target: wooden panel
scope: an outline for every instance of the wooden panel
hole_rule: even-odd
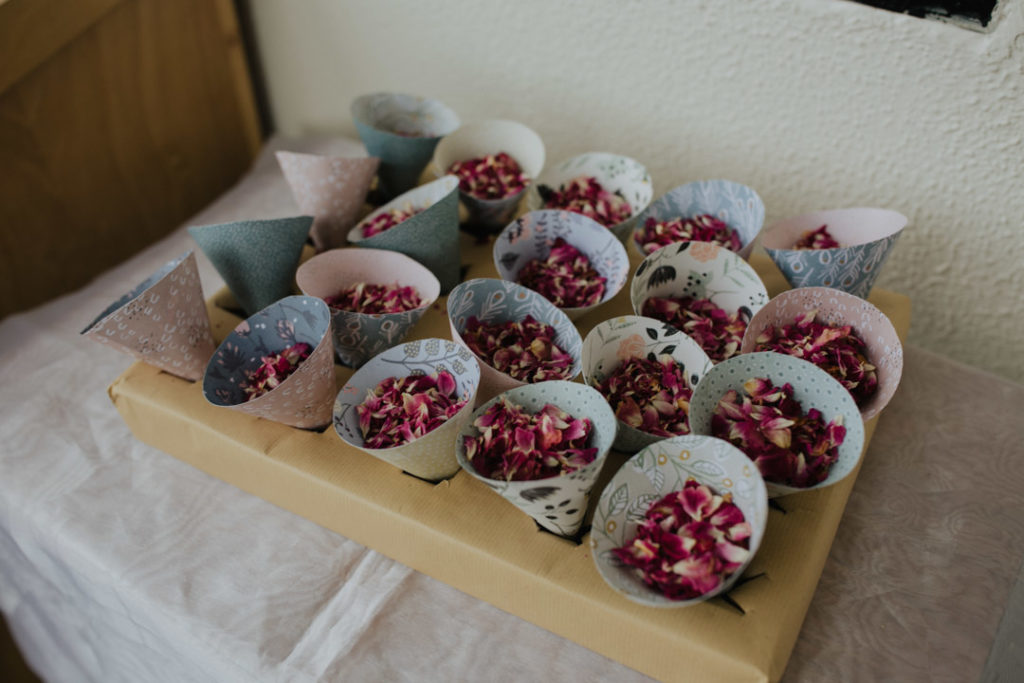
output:
[[[231,0],[124,0],[0,96],[0,287],[0,316],[29,307],[77,287],[162,236],[229,187],[247,167],[259,147],[259,131]],[[21,4],[17,1],[0,6],[0,23],[4,22],[7,8]]]

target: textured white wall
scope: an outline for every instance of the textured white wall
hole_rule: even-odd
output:
[[[909,294],[915,307],[910,342],[1024,382],[1024,192],[1021,188],[1024,126],[1024,1],[1002,0],[994,30],[986,34],[891,13],[842,0],[596,0],[588,2],[431,0],[335,1],[250,0],[276,125],[283,133],[337,132],[355,136],[348,105],[360,93],[389,90],[435,96],[453,107],[464,121],[501,117],[522,121],[539,131],[547,146],[549,163],[586,151],[611,151],[635,157],[649,166],[657,194],[695,179],[726,178],[752,185],[766,201],[769,222],[806,211],[854,206],[879,206],[901,211],[911,218],[877,285]]]

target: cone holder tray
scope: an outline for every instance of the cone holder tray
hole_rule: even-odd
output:
[[[657,609],[632,603],[605,584],[594,565],[586,529],[602,488],[628,456],[612,451],[593,492],[583,534],[574,541],[540,530],[533,520],[464,471],[436,484],[421,480],[344,443],[330,426],[322,431],[305,431],[207,404],[199,383],[180,379],[143,363],[135,363],[110,386],[110,397],[137,438],[207,473],[369,547],[430,576],[646,674],[662,680],[773,681],[781,678],[818,582],[857,472],[830,488],[780,498],[771,508],[764,542],[742,580],[725,596],[683,609]],[[491,258],[491,245],[461,235],[465,278],[497,277]],[[226,288],[206,302],[217,344],[242,320]],[[869,300],[889,317],[903,339],[910,325],[910,300],[902,295],[876,289]],[[406,340],[430,337],[450,338],[444,296],[428,310]],[[575,322],[583,336],[602,320],[632,313],[627,286],[615,298]],[[751,261],[773,296],[788,286],[768,258],[756,254]],[[339,389],[354,370],[335,365]],[[866,449],[877,419],[868,420]]]

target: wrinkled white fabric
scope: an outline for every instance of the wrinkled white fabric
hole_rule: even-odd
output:
[[[48,681],[87,682],[283,681],[648,680],[638,673],[414,571],[356,543],[210,477],[134,439],[108,398],[106,388],[133,359],[78,335],[98,313],[164,263],[195,246],[183,228],[77,292],[0,323],[0,606],[30,666]],[[272,154],[273,148],[364,156],[363,146],[347,140],[270,145],[245,180],[188,223],[194,225],[248,218],[296,215],[297,209]],[[208,260],[197,252],[204,291],[208,296],[223,284]]]

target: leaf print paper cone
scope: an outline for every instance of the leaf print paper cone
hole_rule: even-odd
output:
[[[348,240],[357,246],[395,251],[407,255],[427,267],[439,280],[442,294],[448,293],[459,281],[461,265],[461,254],[459,242],[457,180],[454,176],[447,176],[409,191],[373,212],[350,231]],[[367,227],[398,212],[406,216],[398,223],[366,237]]]
[[[394,346],[371,359],[354,374],[338,394],[334,405],[333,420],[336,432],[347,443],[412,475],[432,481],[448,478],[460,469],[452,445],[456,435],[470,419],[479,382],[479,368],[470,351],[450,340],[428,338]],[[368,447],[361,428],[358,407],[367,400],[368,393],[389,378],[422,374],[435,376],[442,372],[449,373],[454,379],[454,396],[463,404],[456,414],[423,435],[399,445],[386,448]],[[385,423],[381,429],[397,429],[402,425]]]
[[[764,284],[753,268],[738,255],[720,246],[705,242],[684,242],[668,246],[647,256],[636,269],[629,293],[635,315],[654,317],[682,330],[698,342],[714,363],[738,353],[743,333],[751,317],[767,303],[768,297]]]
[[[528,317],[542,324],[553,328],[555,346],[566,355],[564,368],[557,368],[561,373],[558,379],[571,380],[579,374],[581,365],[581,338],[577,329],[566,315],[538,293],[514,283],[502,280],[482,278],[465,281],[454,289],[447,299],[447,313],[453,339],[473,351],[479,362],[481,370],[481,383],[477,401],[483,402],[507,390],[523,385],[524,381],[496,368],[492,363],[499,347],[508,348],[508,338],[476,351],[467,339],[467,329],[474,318],[480,323],[487,326],[521,322]],[[523,343],[531,344],[529,339]]]
[[[645,256],[657,246],[652,244],[646,251],[642,240],[647,222],[659,223],[681,218],[692,218],[707,215],[724,222],[739,237],[740,249],[735,251],[744,259],[749,258],[755,240],[762,228],[765,215],[765,207],[759,195],[750,187],[727,180],[710,180],[693,182],[674,188],[653,202],[637,217],[632,236],[633,245],[641,255]]]
[[[81,334],[130,354],[142,361],[182,378],[194,381],[200,378],[215,347],[206,306],[203,297],[194,252],[189,252],[168,263],[104,311]]]
[[[347,233],[356,222],[364,203],[379,162],[376,158],[355,158],[333,157],[278,151],[276,156],[301,212],[314,217],[310,235],[318,252],[345,246]]]
[[[449,173],[460,177],[460,199],[468,213],[467,223],[474,231],[486,234],[498,232],[514,218],[524,193],[531,182],[540,174],[545,162],[545,147],[539,135],[527,126],[514,121],[491,120],[464,125],[440,141],[434,153],[433,162],[434,173],[439,176]],[[503,174],[479,172],[487,169],[486,164],[466,165],[469,160],[491,158],[495,163],[499,154],[506,154],[521,172],[510,172],[506,178]],[[455,163],[463,167],[460,172],[452,168]]]
[[[569,277],[563,272],[548,265],[542,269],[554,276],[547,279],[556,296],[572,296],[585,287],[591,290],[596,300],[591,303],[572,306],[558,305],[572,320],[576,320],[612,298],[621,290],[629,276],[629,261],[625,248],[608,229],[583,215],[568,211],[542,210],[529,212],[506,227],[495,241],[493,251],[495,266],[502,279],[526,285],[522,277],[525,265],[536,259],[543,261],[548,259],[557,240],[564,240],[566,246],[580,253],[592,271],[588,277]],[[600,294],[593,290],[595,282],[600,282]]]
[[[624,464],[604,488],[598,501],[590,536],[592,554],[599,573],[609,586],[630,600],[647,606],[668,608],[695,605],[727,591],[735,584],[754,557],[763,539],[768,515],[766,486],[757,469],[743,453],[725,441],[707,436],[686,435],[658,441],[646,447]],[[679,600],[670,599],[660,591],[644,582],[633,567],[626,566],[616,555],[614,549],[623,547],[633,539],[650,506],[672,492],[682,491],[690,479],[713,489],[714,494],[731,496],[731,501],[739,507],[749,528],[749,543],[741,563],[721,584],[696,598]]]
[[[361,283],[391,287],[412,287],[420,303],[418,307],[394,313],[367,313],[351,310],[331,309],[333,335],[336,355],[342,364],[352,367],[359,367],[369,359],[388,348],[400,343],[438,297],[440,288],[437,278],[421,264],[398,252],[376,249],[360,249],[348,248],[331,250],[313,257],[299,267],[296,277],[299,287],[304,294],[325,299],[336,296],[345,289]]]
[[[670,356],[676,365],[675,369],[682,377],[686,387],[676,390],[681,396],[692,392],[703,376],[712,366],[711,360],[695,341],[677,329],[656,320],[639,316],[623,316],[605,321],[594,327],[584,340],[582,354],[583,376],[586,383],[600,391],[602,386],[609,388],[609,381],[623,364],[638,358],[652,363],[659,362],[663,355]],[[644,408],[657,406],[655,390],[670,391],[669,387],[649,387],[644,384],[624,387],[631,393],[643,395],[629,397],[632,402],[618,401],[611,406],[617,417],[618,433],[614,446],[617,451],[633,453],[650,444],[673,435],[652,433],[643,429],[645,421],[655,426],[665,423],[689,425],[685,416],[689,405],[681,405],[676,401],[654,413],[659,416],[670,412],[682,414],[671,420],[649,419]],[[624,378],[627,385],[638,378]],[[652,380],[659,376],[652,373]],[[610,396],[603,394],[608,401]]]
[[[213,264],[238,302],[247,314],[251,314],[290,294],[292,283],[312,221],[310,215],[286,218],[240,221],[222,224],[189,227],[189,233]]]
[[[378,173],[381,191],[388,197],[395,197],[416,186],[440,139],[458,129],[460,122],[455,112],[438,100],[399,93],[375,93],[356,98],[351,105],[351,112],[358,132],[370,155],[381,159]]]
[[[862,418],[866,421],[879,414],[893,396],[900,382],[903,365],[903,349],[897,333],[888,317],[872,304],[856,296],[834,289],[822,287],[804,287],[786,291],[775,297],[753,316],[744,335],[740,353],[750,353],[759,350],[757,340],[764,333],[773,329],[777,332],[812,312],[816,322],[834,327],[851,326],[851,332],[864,343],[863,351],[868,363],[875,368],[877,386],[873,394],[866,401],[859,403]]]
[[[894,211],[877,208],[848,208],[805,214],[780,221],[768,227],[762,238],[762,246],[793,287],[822,286],[841,290],[862,298],[867,298],[886,260],[908,222],[906,216]],[[822,249],[795,249],[795,244],[807,233],[817,230],[823,225],[840,246]]]
[[[652,179],[644,166],[632,158],[610,153],[592,152],[570,158],[543,172],[531,186],[527,193],[526,208],[531,211],[547,208],[562,208],[550,205],[550,200],[545,198],[574,180],[580,178],[593,178],[605,191],[625,200],[629,206],[628,217],[607,226],[624,245],[635,226],[637,217],[649,204],[653,195]]]
[[[460,432],[456,441],[456,455],[462,468],[491,488],[531,517],[542,527],[558,535],[572,537],[580,530],[589,501],[589,496],[615,438],[615,418],[607,404],[595,390],[579,383],[562,381],[549,381],[522,386],[508,391],[480,406],[467,424]],[[528,413],[537,415],[550,403],[576,420],[588,419],[592,424],[592,430],[586,444],[587,448],[596,449],[593,461],[569,473],[540,479],[513,481],[491,478],[482,473],[466,453],[466,438],[478,437],[481,431],[473,424],[495,403],[503,400],[521,407]]]
[[[321,299],[305,296],[288,296],[263,309],[238,325],[218,348],[209,362],[203,380],[203,393],[209,403],[270,420],[305,429],[320,428],[330,423],[333,401],[336,393],[329,309]],[[284,379],[264,393],[248,400],[247,387],[251,387],[254,375],[266,364],[266,359],[298,345],[309,345],[309,354]]]

